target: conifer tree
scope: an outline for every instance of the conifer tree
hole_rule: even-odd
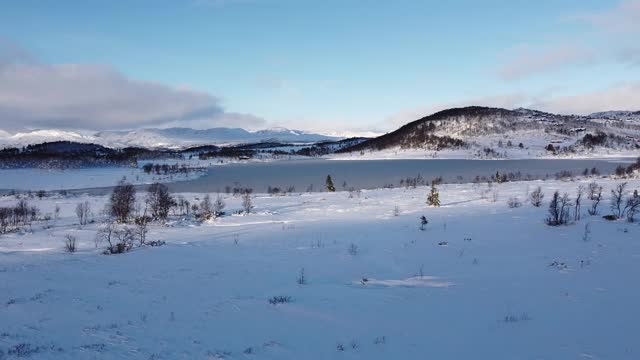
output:
[[[335,192],[335,188],[331,177],[329,174],[326,179],[326,188],[328,192]]]
[[[439,194],[437,189],[435,183],[432,182],[431,189],[430,193],[427,198],[427,203],[429,206],[438,207],[440,206]]]

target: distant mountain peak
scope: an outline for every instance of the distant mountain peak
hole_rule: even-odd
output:
[[[158,147],[170,147],[174,148],[201,145],[229,145],[245,143],[255,143],[268,141],[298,143],[313,143],[323,141],[331,141],[340,139],[340,137],[330,136],[283,128],[277,128],[255,131],[250,131],[240,128],[226,128],[222,127],[206,129],[196,129],[180,127],[170,128],[146,128],[131,130],[117,130],[96,132],[92,135],[82,135],[75,132],[52,129],[48,130],[36,130],[12,134],[0,130],[0,146],[21,146],[56,141],[72,141],[82,143],[94,143],[110,147],[117,147],[140,146],[151,148]]]

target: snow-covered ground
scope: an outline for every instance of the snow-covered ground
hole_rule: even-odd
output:
[[[173,217],[167,226],[153,225],[147,239],[168,241],[166,246],[137,248],[128,254],[106,256],[93,244],[97,225],[78,226],[74,213],[76,204],[87,199],[98,222],[107,197],[51,197],[28,200],[47,214],[59,204],[62,216],[56,221],[33,223],[32,230],[0,236],[0,358],[15,358],[18,354],[37,359],[407,359],[633,359],[640,357],[640,291],[635,280],[640,272],[640,226],[622,221],[609,222],[585,212],[591,202],[585,199],[582,219],[568,226],[550,227],[543,223],[550,194],[557,189],[574,197],[577,187],[590,181],[542,181],[499,184],[487,192],[487,184],[440,185],[441,208],[428,208],[425,203],[428,188],[380,190],[253,197],[254,213],[245,216],[229,215],[203,224]],[[541,186],[546,196],[540,209],[526,203],[521,208],[509,208],[506,203],[511,196],[522,199],[537,186]],[[63,252],[63,238],[67,233],[79,238],[79,251],[73,255]],[[605,199],[600,206],[602,214],[608,214],[608,194],[619,180],[597,179],[604,188]],[[228,213],[241,209],[241,199],[225,195]],[[272,306],[268,300],[275,296],[290,297],[290,302]],[[0,207],[16,203],[15,196],[0,197]],[[424,231],[418,229],[421,214],[430,220]],[[628,191],[640,188],[640,180],[629,180]],[[195,203],[203,194],[179,194]],[[306,284],[296,283],[303,268]]]

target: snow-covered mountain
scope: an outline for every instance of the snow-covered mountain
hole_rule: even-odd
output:
[[[348,153],[359,153],[394,152],[400,150],[435,154],[456,152],[457,156],[484,158],[527,158],[545,156],[569,156],[602,153],[618,153],[637,154],[640,150],[640,112],[622,111],[596,113],[588,116],[568,115],[561,115],[521,108],[513,110],[473,106],[468,107],[447,109],[411,122],[394,131],[338,151]]]
[[[56,130],[38,130],[23,132],[19,132],[12,134],[4,130],[0,130],[0,146],[24,146],[32,144],[36,144],[53,141],[70,141],[82,143],[89,143],[94,141],[93,136],[85,135],[75,132]]]
[[[309,143],[332,140],[337,140],[338,137],[328,136],[281,128],[277,128],[252,132],[239,128],[215,128],[202,130],[187,128],[175,128],[157,129],[156,128],[122,131],[104,131],[93,134],[82,134],[74,132],[55,130],[37,130],[11,134],[0,129],[0,146],[22,146],[51,141],[70,141],[82,143],[94,143],[109,147],[141,146],[150,148],[163,147],[175,148],[196,145],[223,145],[272,141],[294,143]]]

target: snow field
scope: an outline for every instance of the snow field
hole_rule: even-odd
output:
[[[28,200],[48,214],[59,204],[62,216],[57,222],[33,223],[32,230],[0,236],[0,357],[14,358],[23,353],[35,359],[141,359],[446,359],[457,358],[532,359],[630,359],[638,357],[640,325],[640,289],[633,283],[640,270],[640,226],[622,221],[609,222],[585,213],[591,201],[583,202],[583,219],[565,227],[547,227],[543,221],[551,192],[557,189],[574,197],[577,186],[592,180],[496,183],[497,200],[480,198],[487,185],[453,184],[439,186],[442,208],[428,208],[425,203],[428,188],[379,190],[275,196],[254,195],[254,214],[230,215],[203,224],[173,216],[167,226],[153,225],[147,239],[168,241],[166,246],[137,248],[128,254],[106,256],[93,244],[97,225],[78,226],[74,211],[76,203],[89,200],[96,221],[108,198],[83,195]],[[521,208],[508,208],[507,199],[518,196],[521,201],[539,185],[545,194],[542,208],[525,203]],[[63,235],[73,234],[79,239],[79,251],[73,255],[63,252]],[[604,188],[605,199],[599,209],[607,215],[609,192],[619,180],[596,179]],[[223,194],[229,214],[241,208],[241,198]],[[290,302],[273,306],[267,301],[274,296],[291,296]],[[0,207],[16,203],[13,196],[0,197]],[[429,221],[425,231],[419,231],[419,216],[425,215]],[[640,180],[629,180],[628,191],[640,188]],[[178,194],[194,202],[203,194]],[[304,268],[306,284],[296,282]],[[587,222],[592,232],[583,240]]]

